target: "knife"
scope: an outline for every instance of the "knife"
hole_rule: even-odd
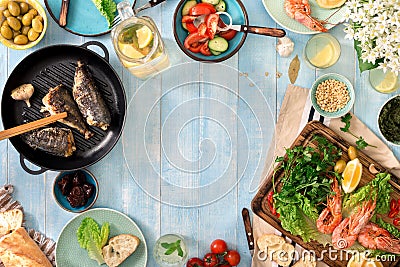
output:
[[[62,0],[62,3],[60,13],[59,20],[59,24],[61,27],[65,27],[67,23],[67,17],[69,5],[70,0]]]
[[[242,215],[244,223],[248,245],[251,256],[253,256],[254,252],[254,240],[252,228],[250,219],[249,212],[247,208],[243,208],[242,211]]]

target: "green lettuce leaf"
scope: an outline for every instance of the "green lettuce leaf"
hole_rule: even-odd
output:
[[[82,220],[81,224],[77,231],[77,236],[78,242],[80,246],[88,251],[89,258],[96,260],[99,265],[103,264],[104,262],[102,251],[103,246],[107,243],[109,235],[110,228],[108,223],[104,223],[101,228],[101,230],[99,226],[93,218],[87,217]]]
[[[345,216],[350,214],[359,204],[361,202],[367,201],[373,198],[377,197],[377,201],[375,211],[378,214],[384,214],[389,212],[390,208],[390,194],[393,190],[391,185],[389,183],[390,178],[391,178],[390,174],[384,173],[379,173],[373,180],[364,186],[359,188],[353,193],[345,195],[343,202],[343,213]]]
[[[382,218],[378,218],[376,221],[376,224],[382,228],[386,229],[389,232],[395,237],[400,239],[400,230],[398,229],[393,225],[384,221],[383,220]]]
[[[115,17],[115,13],[117,9],[117,7],[116,3],[112,0],[92,0],[98,10],[100,11],[101,15],[105,17],[108,23],[109,28],[110,27],[112,22]]]

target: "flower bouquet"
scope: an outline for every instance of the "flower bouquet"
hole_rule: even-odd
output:
[[[396,77],[400,72],[400,0],[348,0],[346,3],[345,19],[349,22],[346,26],[345,31],[347,39],[354,39],[354,46],[358,57],[360,72],[377,68],[381,69],[385,72],[388,70],[396,74]]]

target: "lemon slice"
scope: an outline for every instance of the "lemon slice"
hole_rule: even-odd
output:
[[[396,89],[397,83],[397,77],[393,72],[387,71],[384,78],[376,87],[376,89],[382,92],[390,92]]]
[[[365,261],[362,265],[361,267],[383,267],[383,264],[381,262],[373,260],[365,260]]]
[[[130,44],[121,44],[120,42],[119,46],[121,53],[130,58],[136,59],[144,57],[145,55],[143,54]]]
[[[332,61],[334,52],[333,46],[331,44],[327,44],[323,49],[318,52],[315,56],[310,59],[311,64],[312,64],[317,67],[323,67],[327,65]]]
[[[140,29],[136,30],[136,35],[138,39],[138,45],[139,49],[141,49],[147,47],[153,39],[153,34],[149,27],[145,26],[142,26]]]
[[[317,4],[322,8],[331,9],[339,7],[343,5],[347,0],[316,0]]]
[[[349,193],[355,190],[355,189],[358,185],[360,181],[362,173],[362,166],[358,159],[359,158],[357,158],[353,160],[348,162],[344,171],[342,175],[343,177],[342,187],[345,193]]]

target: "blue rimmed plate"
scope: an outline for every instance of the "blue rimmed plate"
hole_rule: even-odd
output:
[[[85,36],[97,36],[106,34],[110,32],[106,19],[102,16],[95,6],[91,0],[80,1],[82,0],[70,0],[67,20],[67,24],[65,27],[66,30],[74,34]],[[56,23],[58,24],[60,11],[61,7],[61,0],[43,0],[49,13]],[[124,0],[114,0],[117,4]],[[135,0],[129,0],[132,4]]]
[[[80,248],[79,244],[77,240],[76,233],[83,219],[87,217],[92,217],[100,226],[107,221],[110,225],[110,238],[120,234],[131,234],[136,236],[140,239],[140,243],[136,251],[123,262],[119,267],[145,267],[147,263],[147,247],[145,239],[140,229],[132,219],[120,212],[111,209],[101,208],[96,208],[82,213],[70,220],[63,228],[57,241],[55,258],[57,266],[64,267],[64,266],[73,267],[97,267],[99,266],[96,261],[90,259],[88,256],[87,250]]]
[[[319,31],[314,31],[310,29],[293,19],[288,16],[285,12],[284,8],[284,4],[285,0],[262,0],[265,8],[269,14],[275,21],[277,23],[283,27],[293,32],[303,34],[315,34]],[[330,9],[326,9],[319,7],[315,0],[310,0],[311,15],[316,18],[323,20],[327,20],[328,23],[325,26],[325,28],[330,29],[340,23],[343,19],[346,8],[343,6],[340,8]]]

